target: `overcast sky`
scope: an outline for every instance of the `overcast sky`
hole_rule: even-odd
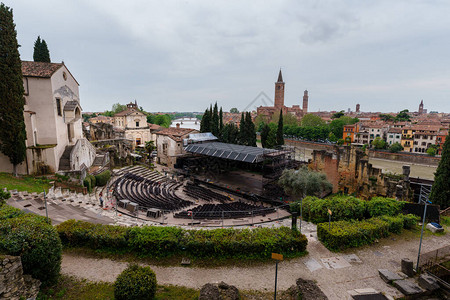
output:
[[[0,0],[13,9],[22,60],[32,60],[34,42],[39,34],[48,43],[52,62],[64,62],[80,84],[81,105],[84,111],[101,111],[110,108],[116,102],[125,103],[136,100],[146,111],[203,111],[212,102],[217,101],[226,111],[233,107],[253,109],[264,102],[259,99],[250,104],[262,91],[272,100],[274,96],[274,83],[281,67],[286,85],[285,102],[287,106],[300,104],[305,88],[310,92],[309,111],[353,109],[360,102],[362,111],[398,112],[404,108],[415,111],[423,98],[425,109],[450,112],[450,1],[351,0],[339,1],[304,0],[300,1],[215,1],[81,0],[36,1],[24,0]]]

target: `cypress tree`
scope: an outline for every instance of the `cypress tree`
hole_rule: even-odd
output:
[[[37,40],[36,40],[34,45],[33,60],[36,62],[51,62],[48,47],[46,42],[38,36]]]
[[[268,124],[264,124],[262,129],[261,132],[261,143],[263,148],[268,148],[267,140],[269,136],[270,130],[270,128]]]
[[[41,45],[42,43],[39,35],[38,37],[34,44],[33,60],[36,62],[42,61],[41,60]]]
[[[252,120],[251,113],[247,111],[246,118],[247,144],[247,145],[255,147],[257,146],[256,143],[256,131],[255,126]]]
[[[219,136],[223,130],[223,114],[222,107],[220,107],[219,116]]]
[[[212,120],[211,118],[212,123],[211,130],[212,134],[217,137],[219,136],[219,118],[217,102],[216,102],[213,109],[212,116]]]
[[[280,110],[280,115],[278,123],[276,138],[276,145],[279,146],[284,145],[283,127],[283,119],[282,110]]]
[[[450,138],[448,135],[444,144],[441,159],[435,174],[434,183],[433,183],[429,200],[434,204],[439,204],[441,210],[443,210],[450,206]]]
[[[210,132],[210,114],[208,110],[209,109],[206,109],[204,114],[203,114],[200,126],[200,132]]]
[[[49,50],[47,44],[45,40],[42,40],[41,47],[41,51],[40,49],[41,54],[42,62],[46,62],[50,63],[51,62],[50,57]]]
[[[238,144],[245,145],[246,143],[246,124],[245,119],[243,111],[241,114],[241,118],[239,128],[238,140]]]
[[[0,151],[5,155],[9,157],[10,161],[13,165],[13,173],[17,177],[17,165],[23,162],[26,156],[26,146],[25,142],[26,136],[25,126],[23,113],[24,109],[24,93],[20,55],[18,49],[17,34],[13,20],[13,11],[2,3],[0,5],[0,108]]]

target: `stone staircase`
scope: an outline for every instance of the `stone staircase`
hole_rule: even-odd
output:
[[[74,146],[66,146],[66,147],[60,159],[59,167],[59,171],[69,171],[71,170],[70,161],[70,155],[72,150]]]

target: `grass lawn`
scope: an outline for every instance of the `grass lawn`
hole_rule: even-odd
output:
[[[36,300],[64,299],[71,300],[85,300],[114,299],[114,288],[112,283],[96,283],[83,280],[70,276],[62,275],[56,285],[43,289],[42,288]],[[191,300],[198,299],[199,295],[199,290],[180,286],[168,285],[158,285],[155,300]],[[258,299],[263,300],[269,300],[273,299],[273,291],[268,290],[266,291],[240,290],[240,295],[242,300]],[[279,299],[292,299],[292,297],[288,291],[278,291],[277,294]]]
[[[23,176],[15,177],[9,173],[0,173],[0,188],[5,188],[5,187],[9,190],[27,191],[30,193],[35,192],[40,193],[44,191],[44,188],[47,192],[51,185],[49,184],[50,180],[44,177]]]
[[[114,288],[112,283],[104,283],[106,282],[97,283],[79,279],[71,276],[62,275],[56,285],[46,288],[41,290],[37,298],[39,300],[56,299],[75,300],[114,299]],[[175,299],[186,300],[197,299],[199,295],[199,291],[194,289],[184,287],[168,285],[158,285],[156,297],[157,300],[161,299]]]

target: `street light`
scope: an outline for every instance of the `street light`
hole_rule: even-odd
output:
[[[428,200],[424,200],[420,199],[419,202],[425,202],[425,206],[424,211],[422,225],[420,241],[418,253],[417,264],[416,268],[416,272],[420,271],[419,270],[419,266],[420,256],[422,242],[424,227],[426,215],[427,207],[427,205],[433,203]]]

